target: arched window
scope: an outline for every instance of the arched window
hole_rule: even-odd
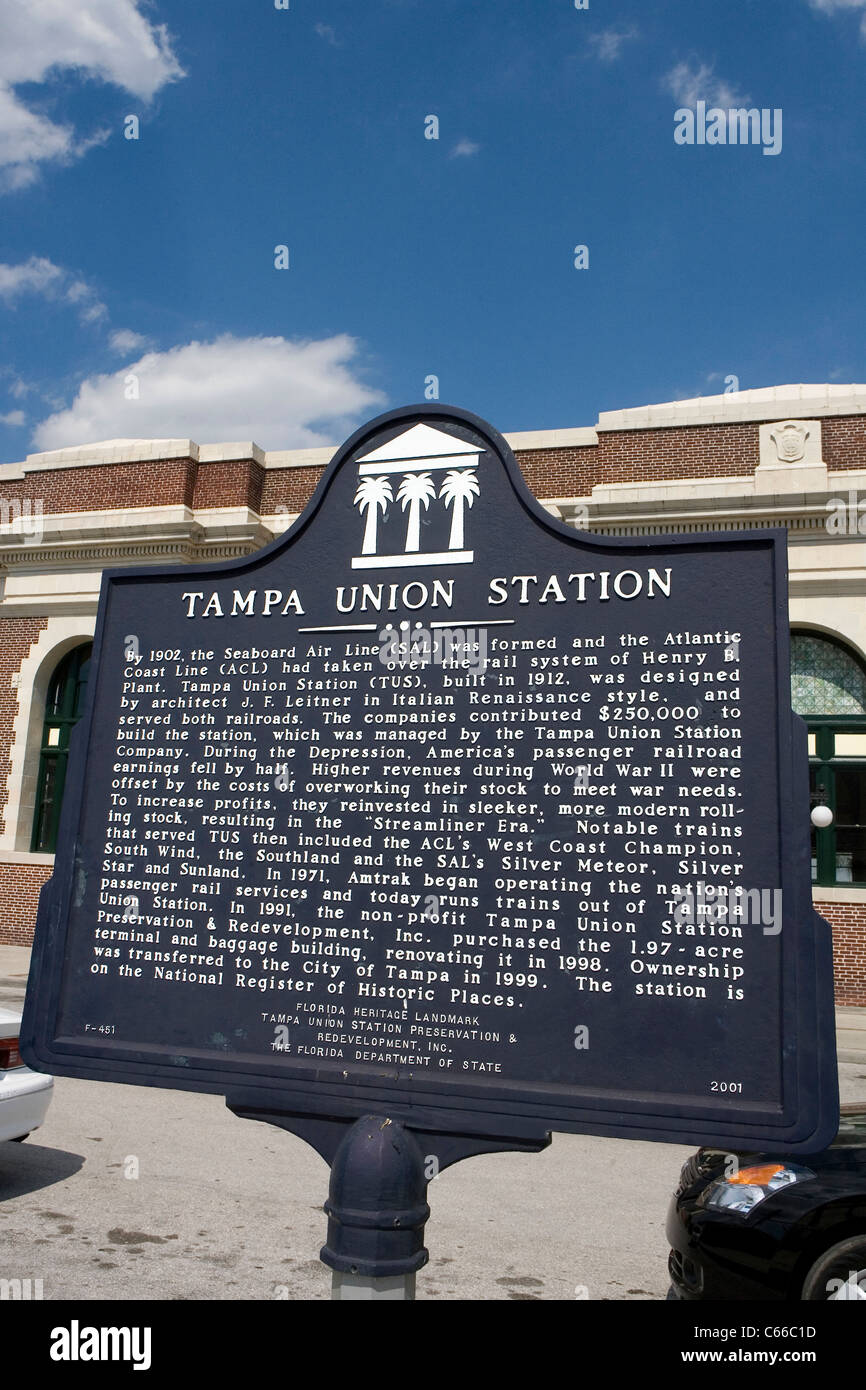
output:
[[[866,669],[858,656],[838,641],[814,632],[793,632],[791,645],[792,707],[805,719],[809,732],[810,785],[812,805],[827,804],[834,813],[834,821],[827,829],[812,829],[812,880],[819,885],[866,885]]]
[[[55,852],[57,832],[66,774],[70,732],[82,714],[93,643],[86,643],[69,652],[59,664],[49,684],[46,702],[46,712],[40,751],[40,762],[31,850],[35,852]]]

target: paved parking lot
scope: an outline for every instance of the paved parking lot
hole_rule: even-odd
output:
[[[326,1233],[327,1167],[311,1148],[282,1130],[233,1117],[218,1097],[58,1078],[46,1125],[23,1144],[0,1144],[0,1278],[42,1278],[44,1299],[184,1299],[191,1300],[328,1299],[331,1275],[317,1258]],[[547,1300],[556,1299],[659,1300],[667,1293],[665,1211],[688,1147],[557,1134],[550,1148],[539,1155],[501,1154],[474,1158],[447,1170],[430,1185],[429,1264],[418,1276],[418,1299]],[[844,1099],[866,1098],[866,1062],[841,1065]],[[0,978],[13,978],[7,959],[0,959]],[[0,987],[10,999],[16,984]]]
[[[326,1232],[327,1166],[307,1145],[278,1129],[235,1118],[217,1097],[59,1079],[47,1124],[24,1144],[0,1144],[0,1277],[42,1278],[45,1298],[327,1299],[331,1277],[317,1257]],[[418,1298],[571,1299],[580,1285],[594,1298],[662,1298],[667,1288],[663,1214],[686,1148],[557,1135],[550,1149],[539,1155],[500,1154],[475,1158],[448,1170],[430,1185],[429,1265],[418,1277]]]

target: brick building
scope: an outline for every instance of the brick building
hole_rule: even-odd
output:
[[[826,802],[836,814],[832,826],[813,833],[813,900],[834,929],[837,1003],[866,1006],[866,386],[800,386],[774,388],[604,413],[594,427],[506,435],[533,493],[563,521],[599,533],[627,535],[781,527],[788,528],[794,705],[809,725],[813,802]],[[0,943],[29,944],[39,890],[51,873],[68,738],[82,705],[102,568],[146,564],[183,564],[245,556],[282,532],[303,508],[331,455],[330,449],[265,452],[252,443],[198,445],[189,440],[117,440],[30,456],[22,463],[0,468]]]

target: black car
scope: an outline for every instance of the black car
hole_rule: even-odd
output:
[[[711,1300],[816,1301],[866,1299],[866,1104],[842,1106],[839,1134],[831,1146],[815,1156],[788,1158],[779,1153],[733,1152],[704,1147],[686,1161],[668,1213],[667,1234],[670,1243],[669,1270],[672,1282],[668,1298],[688,1301]]]

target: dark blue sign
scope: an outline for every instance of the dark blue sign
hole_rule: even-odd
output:
[[[336,455],[300,520],[252,558],[214,565],[116,570],[104,574],[87,711],[75,736],[55,870],[41,902],[21,1047],[29,1064],[58,1074],[266,1098],[294,1113],[348,1118],[381,1110],[423,1128],[498,1135],[530,1127],[679,1141],[817,1149],[832,1139],[838,1120],[829,928],[811,908],[805,727],[790,712],[785,533],[777,531],[645,539],[599,538],[561,525],[531,498],[505,440],[476,417],[440,406],[389,413],[358,431]]]

